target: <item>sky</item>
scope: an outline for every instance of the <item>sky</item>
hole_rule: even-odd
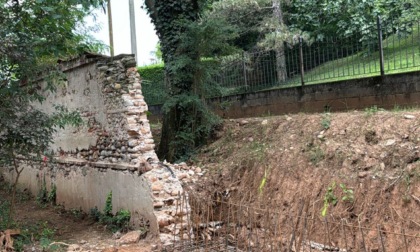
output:
[[[158,39],[154,29],[154,26],[151,22],[151,20],[145,10],[140,7],[143,5],[144,0],[135,0],[134,3],[135,7],[135,11],[137,42],[138,60],[137,64],[140,66],[151,64],[153,56],[150,52],[155,50]],[[129,0],[111,0],[112,17],[113,25],[114,47],[114,54],[116,55],[126,53],[131,53],[130,23],[129,16]],[[104,44],[109,45],[109,37],[108,20],[107,15],[101,9],[94,12],[96,15],[95,21],[92,17],[86,20],[88,25],[99,25],[101,28],[99,32],[90,32],[95,38],[104,42]]]

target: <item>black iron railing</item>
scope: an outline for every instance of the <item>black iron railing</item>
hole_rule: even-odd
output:
[[[382,23],[378,17],[377,27],[371,27],[354,36],[342,38],[325,38],[321,41],[312,41],[307,39],[295,38],[293,43],[284,43],[284,47],[277,50],[247,52],[223,57],[217,73],[207,79],[205,85],[209,86],[205,93],[207,98],[247,93],[270,89],[275,89],[293,86],[314,84],[390,74],[420,70],[420,20],[408,21],[401,23]],[[151,105],[162,104],[168,95],[153,96],[148,90],[144,90],[146,101]],[[164,80],[160,83],[153,83],[149,89],[156,89],[161,93],[165,90]]]

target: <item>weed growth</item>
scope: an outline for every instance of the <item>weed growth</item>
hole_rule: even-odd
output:
[[[14,238],[13,242],[15,251],[24,251],[24,246],[30,244],[34,242],[39,241],[42,251],[52,251],[56,250],[54,246],[50,246],[56,233],[55,229],[51,228],[48,222],[40,222],[35,224],[27,225],[22,225],[11,220],[9,215],[10,211],[10,204],[7,200],[3,202],[0,202],[0,230],[4,230],[8,228],[17,229],[21,230],[20,234]]]
[[[263,178],[262,179],[259,186],[258,190],[260,195],[261,195],[266,184],[267,180],[267,169],[265,169]]]
[[[378,108],[377,105],[372,106],[367,108],[366,107],[364,111],[367,117],[368,116],[372,116],[374,114],[378,113],[380,111],[384,111],[384,109],[382,108]]]
[[[414,111],[420,108],[417,106],[403,106],[395,105],[392,110],[392,111],[397,113],[400,112],[409,112]]]
[[[354,193],[352,189],[348,189],[345,184],[341,183],[340,186],[341,190],[342,189],[344,196],[342,197],[342,201],[347,202],[353,203],[354,201]]]
[[[48,225],[48,222],[43,222],[41,228],[41,234],[39,239],[40,245],[43,251],[49,251],[47,250],[53,251],[57,249],[58,249],[58,247],[53,245],[53,246],[50,247],[50,245],[53,241],[54,236],[55,234],[55,230],[50,228]]]
[[[267,147],[266,144],[260,142],[254,141],[256,142],[252,142],[250,146],[251,152],[252,153],[254,158],[259,161],[263,161],[263,160],[265,157],[265,151]]]
[[[328,130],[329,129],[331,125],[331,121],[330,114],[328,113],[324,113],[322,117],[321,124],[321,125],[324,130]]]
[[[10,218],[10,204],[8,201],[4,201],[0,200],[0,230],[4,230],[8,228],[8,227],[12,221]]]
[[[323,207],[321,211],[321,215],[324,217],[326,216],[328,209],[331,203],[334,207],[338,202],[338,199],[336,195],[334,194],[334,190],[336,185],[334,181],[327,189],[327,190],[324,196],[324,203]]]
[[[37,203],[41,206],[45,207],[48,203],[55,204],[56,196],[56,192],[57,190],[56,185],[52,184],[51,185],[51,189],[49,192],[46,184],[45,175],[42,182],[41,188],[36,198]]]
[[[339,202],[339,198],[335,195],[334,190],[336,187],[336,183],[332,182],[330,186],[328,186],[327,190],[324,196],[324,203],[323,207],[321,211],[321,215],[324,217],[326,216],[328,209],[330,205],[336,206]],[[354,193],[352,189],[347,188],[347,187],[344,183],[340,183],[340,188],[342,189],[342,193],[343,195],[341,199],[343,202],[348,202],[353,203],[354,201]]]
[[[77,219],[82,219],[85,215],[85,213],[80,209],[71,209],[69,210],[73,217]]]
[[[123,231],[127,231],[129,228],[129,222],[131,218],[131,213],[127,210],[122,209],[115,214],[112,213],[113,209],[112,200],[112,190],[107,196],[103,212],[100,212],[97,207],[90,209],[90,216],[96,221],[100,223],[105,225],[108,229],[114,232],[122,230]]]
[[[310,149],[309,156],[310,162],[315,165],[316,165],[325,158],[325,155],[323,150],[318,146],[314,146]]]

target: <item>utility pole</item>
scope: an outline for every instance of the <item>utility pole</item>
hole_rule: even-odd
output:
[[[110,50],[110,54],[113,58],[114,54],[114,50],[113,33],[112,17],[111,6],[111,0],[108,0],[107,6],[108,16],[109,35]]]
[[[135,54],[136,61],[137,63],[139,62],[138,58],[137,49],[136,32],[135,19],[134,0],[129,0],[129,7],[130,21],[131,39],[131,51],[134,55]]]

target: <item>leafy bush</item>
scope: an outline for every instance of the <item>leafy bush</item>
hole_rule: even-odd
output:
[[[342,189],[344,196],[343,195],[342,200],[346,202],[346,201],[352,203],[354,202],[354,191],[351,189],[347,188],[345,184],[341,183],[340,186],[341,190]]]
[[[131,214],[130,211],[122,209],[118,211],[115,215],[112,212],[113,208],[112,203],[112,192],[111,190],[107,197],[104,208],[103,212],[100,212],[97,207],[90,209],[90,216],[96,221],[100,223],[105,225],[109,230],[114,231],[124,230],[124,231],[128,230],[129,226],[129,222],[131,218]]]
[[[336,182],[332,182],[332,184],[328,186],[327,190],[324,196],[324,203],[323,207],[321,211],[321,214],[324,218],[327,214],[327,212],[330,205],[336,206],[339,202],[339,198],[335,195],[334,190],[336,186]],[[344,202],[354,203],[354,191],[351,189],[347,188],[347,187],[344,183],[340,183],[339,185],[342,190],[343,197],[340,199]]]
[[[165,85],[165,67],[163,63],[139,67],[137,68],[138,72],[142,80],[142,92],[148,105],[152,105],[163,104],[169,98],[168,85]],[[219,63],[215,59],[209,58],[202,58],[200,61],[200,65],[206,69],[206,76],[203,76],[203,82],[202,84],[203,92],[206,98],[217,97],[227,95],[232,92],[231,88],[221,88],[221,80],[218,79],[218,73],[219,75],[221,70]],[[229,78],[240,79],[238,75],[242,75],[242,70],[234,76]],[[229,65],[232,63],[224,62],[224,64]],[[242,67],[242,60],[241,62],[240,61]]]
[[[150,105],[163,104],[168,97],[167,88],[165,88],[165,82],[164,84],[165,75],[164,64],[156,64],[154,65],[145,66],[137,68],[142,80],[142,91],[146,102]]]

